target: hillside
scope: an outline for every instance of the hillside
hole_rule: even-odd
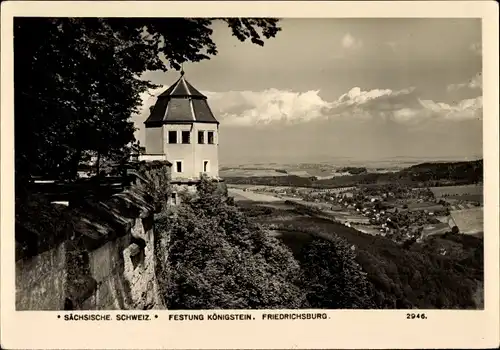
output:
[[[400,174],[407,175],[418,181],[442,180],[457,181],[468,183],[475,183],[483,181],[483,159],[480,160],[464,162],[428,163],[423,163],[409,167],[401,171]]]
[[[422,243],[397,244],[388,238],[370,235],[331,221],[315,217],[314,213],[306,214],[291,208],[285,209],[274,205],[262,207],[257,203],[240,202],[239,206],[254,220],[276,232],[275,236],[279,237],[292,251],[302,265],[304,261],[303,251],[316,238],[337,242],[338,238],[346,241],[355,252],[355,258],[366,274],[370,284],[371,296],[376,308],[385,309],[415,308],[420,309],[473,309],[482,307],[482,301],[477,299],[477,291],[481,289],[483,278],[483,241],[474,237],[448,234],[440,237],[432,237]]]

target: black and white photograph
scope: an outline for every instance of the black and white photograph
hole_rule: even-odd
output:
[[[241,311],[267,310],[261,319],[281,319],[271,312],[287,310],[286,320],[327,319],[327,310],[403,310],[404,318],[418,318],[423,323],[433,310],[485,310],[485,238],[499,234],[485,228],[484,119],[497,116],[483,114],[483,34],[481,18],[258,17],[169,17],[159,12],[157,17],[75,16],[19,16],[13,18],[13,141],[15,268],[15,311],[55,311],[54,319],[76,311],[142,310],[157,319],[160,311],[187,311],[186,321],[202,321],[201,311],[235,311],[236,319],[246,320]]]

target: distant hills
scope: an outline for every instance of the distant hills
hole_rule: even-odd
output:
[[[362,166],[369,168],[375,168],[386,165],[401,167],[426,163],[437,163],[473,161],[482,159],[482,155],[474,155],[472,156],[438,156],[434,157],[408,156],[398,156],[374,158],[367,159],[348,157],[330,157],[322,156],[317,158],[313,157],[305,159],[284,159],[280,161],[265,162],[256,160],[254,161],[249,160],[236,163],[229,162],[227,163],[222,160],[220,164],[223,167],[235,168],[242,167],[246,168],[255,166],[258,167],[280,167],[290,165],[304,165],[308,164],[323,165],[328,165],[337,167]]]
[[[418,181],[441,180],[445,179],[448,180],[454,180],[459,181],[464,180],[472,182],[483,182],[483,160],[481,160],[456,162],[428,162],[414,165],[400,171],[401,174],[406,174],[414,179]]]
[[[323,176],[320,178],[316,176],[301,176],[292,174],[288,170],[288,174],[281,171],[273,173],[272,171],[264,174],[261,173],[256,176],[247,175],[243,176],[233,175],[229,172],[221,175],[228,183],[237,184],[266,185],[329,188],[367,184],[401,183],[416,186],[435,186],[467,184],[479,183],[483,181],[483,160],[453,162],[427,162],[409,166],[398,170],[394,170],[390,172],[371,171],[365,168],[359,168],[360,172],[354,172],[354,174],[348,175],[335,176],[333,171],[331,176]]]

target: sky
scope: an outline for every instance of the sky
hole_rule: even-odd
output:
[[[482,88],[481,23],[479,19],[360,19],[339,18],[335,19],[282,19],[279,26],[283,29],[262,47],[246,42],[241,44],[220,21],[213,24],[213,38],[219,53],[208,61],[184,64],[187,80],[208,97],[208,102],[215,116],[220,122],[219,155],[221,164],[308,162],[325,162],[339,158],[350,158],[356,160],[380,160],[395,157],[430,159],[470,159],[482,156]],[[165,86],[143,94],[141,112],[132,117],[138,129],[135,136],[144,144],[144,122],[157,95],[178,79],[180,73],[174,70],[166,72],[147,71],[142,78]]]

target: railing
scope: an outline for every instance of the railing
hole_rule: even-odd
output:
[[[132,179],[132,176],[117,176],[115,177],[110,177],[82,179],[75,182],[54,181],[38,182],[34,182],[29,185],[29,191],[32,193],[37,193],[45,195],[53,201],[67,201],[81,197],[92,195],[100,197],[104,196],[105,197],[121,191],[129,184]]]
[[[141,161],[166,161],[167,159],[166,155],[164,154],[141,154],[143,155],[139,155],[138,160]]]

